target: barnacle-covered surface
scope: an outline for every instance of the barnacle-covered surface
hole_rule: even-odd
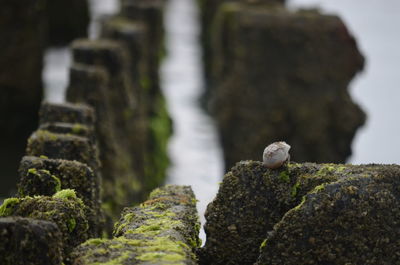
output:
[[[258,258],[260,245],[263,245],[261,257],[258,264],[306,264],[317,263],[342,264],[356,260],[361,264],[373,264],[372,255],[387,256],[384,260],[391,261],[398,260],[398,224],[399,201],[398,184],[400,180],[400,167],[392,165],[367,165],[359,166],[335,164],[290,163],[280,169],[270,170],[263,166],[261,162],[243,161],[238,163],[225,176],[215,199],[207,208],[205,230],[208,237],[205,246],[200,252],[201,264],[254,264]],[[365,228],[369,229],[366,238],[362,238]],[[386,200],[388,206],[382,207]],[[343,258],[334,260],[333,256]]]
[[[101,207],[100,195],[98,179],[90,168],[85,164],[75,161],[56,159],[52,159],[28,156],[25,156],[20,163],[19,175],[20,179],[18,185],[18,193],[19,197],[42,195],[51,196],[62,189],[73,189],[76,193],[77,197],[81,199],[88,206],[86,214],[90,228],[90,235],[94,237],[101,235],[101,230],[104,222]]]
[[[137,207],[130,208],[126,208],[122,214],[121,218],[114,228],[114,239],[91,239],[79,246],[75,251],[73,255],[75,259],[74,264],[93,264],[97,263],[126,264],[197,264],[197,260],[193,250],[200,246],[200,242],[198,235],[200,225],[197,214],[196,207],[196,200],[190,187],[184,186],[174,186],[170,185],[154,190],[150,195],[149,199]]]
[[[69,262],[69,255],[73,249],[75,247],[89,238],[89,225],[85,213],[87,212],[86,207],[81,199],[78,198],[73,190],[67,189],[58,192],[51,197],[49,196],[40,196],[17,198],[12,198],[6,199],[0,207],[0,217],[14,216],[18,216],[54,222],[58,227],[62,235],[64,261]]]
[[[5,217],[0,219],[0,264],[5,265],[20,265],[24,264],[29,265],[41,264],[46,265],[62,265],[62,249],[63,245],[62,241],[62,237],[57,225],[51,222],[18,217]]]

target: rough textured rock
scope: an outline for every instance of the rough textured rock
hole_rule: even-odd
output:
[[[97,149],[88,138],[69,134],[60,134],[42,130],[38,130],[31,135],[31,136],[28,140],[26,152],[27,156],[36,156],[38,157],[43,156],[54,159],[75,160],[86,164],[96,172],[100,166],[97,157]]]
[[[48,29],[48,39],[49,45],[53,45],[57,46],[62,45],[68,45],[73,39],[86,37],[88,33],[88,28],[90,20],[90,13],[88,0],[51,0],[47,2],[47,6],[46,10]]]
[[[6,199],[0,207],[0,217],[15,216],[27,217],[42,220],[55,222],[62,234],[63,246],[63,251],[64,261],[69,263],[69,255],[75,246],[76,246],[88,239],[88,222],[85,215],[86,207],[82,201],[78,198],[73,190],[62,190],[51,197],[45,196],[41,196],[18,198],[12,198]]]
[[[138,207],[130,208],[125,209],[120,220],[115,226],[114,235],[116,237],[110,240],[92,239],[80,245],[73,253],[75,264],[111,263],[124,264],[186,264],[191,265],[197,264],[196,258],[194,254],[194,249],[200,246],[198,235],[200,225],[198,219],[196,208],[196,200],[190,187],[184,186],[174,186],[170,185],[156,190],[152,192],[148,200]]]
[[[83,104],[74,104],[68,103],[58,104],[43,102],[39,111],[40,121],[40,125],[46,124],[59,123],[79,124],[84,125],[89,127],[93,127],[95,123],[95,114],[93,108]]]
[[[286,213],[280,222],[275,225],[273,230],[262,245],[260,258],[256,264],[283,264],[287,265],[302,264],[331,264],[335,265],[344,264],[397,264],[400,260],[400,226],[399,222],[400,216],[400,167],[377,167],[375,172],[361,174],[332,183],[316,187],[313,191],[307,194],[301,204]]]
[[[57,226],[52,222],[16,217],[7,217],[5,218],[0,218],[0,264],[5,265],[34,265],[38,264],[49,265],[62,265],[62,247],[61,234]]]
[[[149,90],[148,97],[149,101],[152,102],[157,98],[160,93],[159,74],[159,66],[164,53],[164,35],[163,12],[165,0],[121,0],[121,16],[137,22],[142,22],[147,28],[146,44],[148,48],[147,58]]]
[[[89,224],[89,233],[91,237],[95,237],[100,236],[104,220],[101,208],[100,190],[100,184],[93,172],[88,166],[80,162],[56,159],[50,159],[27,156],[22,159],[20,164],[19,173],[20,179],[18,185],[18,193],[19,197],[42,195],[51,196],[62,189],[73,189],[76,193],[77,197],[81,199],[88,208],[86,214]]]
[[[94,107],[96,112],[96,116],[99,117],[95,127],[96,135],[99,145],[99,156],[101,163],[101,170],[103,181],[103,193],[102,197],[105,208],[109,216],[117,216],[124,206],[128,205],[134,202],[139,202],[144,196],[143,174],[145,165],[143,161],[143,143],[134,146],[133,142],[137,141],[145,135],[139,132],[135,133],[122,126],[117,124],[116,120],[117,116],[126,118],[125,125],[135,122],[134,117],[130,116],[130,110],[123,107],[120,101],[116,100],[111,94],[116,93],[109,84],[108,79],[109,74],[104,67],[98,66],[90,66],[82,64],[75,64],[71,67],[70,74],[70,83],[67,95],[67,99],[74,102],[84,102]],[[133,126],[128,127],[133,130]]]
[[[143,46],[141,26],[137,29],[136,24],[121,18],[115,18],[105,22],[106,27],[105,32],[115,39],[94,41],[84,40],[77,41],[72,45],[75,63],[71,69],[67,99],[73,102],[84,102],[93,106],[99,119],[96,132],[100,148],[100,157],[102,164],[104,195],[103,199],[112,216],[119,214],[122,207],[140,201],[154,188],[163,183],[168,162],[166,149],[171,130],[171,124],[161,93],[155,102],[145,101],[150,92],[142,88],[140,82],[132,81],[131,77],[136,76],[140,79],[147,77],[146,72],[140,62],[131,65],[131,61]],[[147,102],[155,112],[150,115]],[[143,61],[147,65],[148,58],[144,56]]]
[[[118,42],[111,40],[98,40],[94,41],[86,40],[79,40],[74,42],[72,48],[73,52],[74,62],[89,65],[102,67],[107,71],[109,78],[107,93],[109,100],[110,114],[112,117],[115,134],[119,141],[124,145],[128,152],[137,153],[137,157],[130,157],[135,168],[138,174],[142,173],[140,170],[143,163],[143,159],[145,131],[145,127],[143,119],[144,116],[140,107],[138,93],[138,88],[133,86],[132,80],[129,74],[130,66],[130,59],[127,50]],[[75,91],[71,91],[68,96],[72,100],[84,100],[84,98],[73,97]],[[78,90],[74,87],[80,84],[73,83],[74,79],[71,82],[69,90]]]
[[[137,94],[139,103],[140,104],[148,107],[147,96],[150,84],[148,70],[148,63],[149,53],[147,45],[148,32],[144,22],[137,21],[119,16],[113,16],[103,21],[101,35],[104,38],[120,41],[125,47],[129,53],[130,59],[130,74],[134,87],[138,88]]]
[[[0,30],[1,34],[0,49],[0,89],[1,93],[0,100],[0,163],[2,184],[0,188],[0,194],[5,197],[15,185],[19,160],[23,156],[26,140],[32,131],[37,127],[38,119],[38,111],[42,97],[42,77],[41,77],[45,30],[44,0],[23,0],[19,1],[9,0],[2,0],[0,11]]]
[[[347,89],[349,82],[363,67],[364,60],[358,49],[355,41],[341,20],[337,16],[323,15],[313,10],[295,12],[276,6],[245,5],[234,3],[229,3],[221,6],[214,32],[215,41],[214,50],[213,73],[215,77],[213,101],[214,109],[221,137],[226,164],[228,168],[241,159],[258,159],[264,147],[270,143],[281,140],[288,142],[292,147],[291,155],[294,160],[302,162],[307,161],[342,163],[351,153],[351,142],[356,131],[365,121],[365,115],[351,99]]]
[[[391,243],[390,251],[394,251],[398,245],[392,234],[398,235],[398,224],[399,202],[398,183],[400,179],[400,167],[385,165],[369,165],[361,166],[326,164],[301,164],[291,163],[277,170],[270,170],[263,166],[261,162],[241,161],[225,175],[216,198],[207,208],[205,229],[207,236],[205,247],[199,251],[201,264],[254,264],[258,258],[260,245],[264,246],[259,264],[343,264],[352,260],[348,253],[353,252],[353,259],[360,261],[353,264],[373,264],[370,255],[363,252],[375,253],[379,257],[388,253],[373,247],[377,244],[385,245]],[[380,196],[386,199],[393,212],[382,206],[383,200],[376,200]],[[368,242],[363,237],[363,224],[369,229]],[[336,258],[343,257],[336,263],[326,257],[336,254]],[[386,260],[395,260],[399,257],[394,253]],[[387,219],[381,224],[382,216]],[[363,214],[363,209],[371,214]],[[325,187],[331,187],[325,192]],[[381,229],[386,226],[386,232]],[[267,243],[263,242],[267,237]],[[312,242],[318,242],[314,246]]]
[[[153,166],[146,166],[145,171],[146,181],[145,185],[146,193],[162,184],[165,177],[165,172],[169,164],[169,160],[167,156],[167,142],[172,132],[172,125],[163,94],[159,88],[158,79],[159,61],[162,59],[160,53],[162,53],[163,47],[162,43],[163,39],[162,19],[163,1],[126,1],[123,6],[121,14],[105,21],[103,25],[102,36],[120,41],[126,47],[131,59],[131,70],[134,86],[139,87],[139,102],[140,108],[146,112],[146,116],[144,120],[146,127],[146,145],[147,151],[146,158],[147,164]]]
[[[201,39],[203,51],[204,71],[207,84],[206,91],[206,97],[208,98],[211,91],[209,90],[213,85],[212,75],[213,63],[216,63],[213,59],[213,40],[212,33],[214,29],[216,23],[218,11],[221,6],[225,3],[234,2],[244,3],[261,4],[259,3],[268,4],[282,4],[286,1],[282,0],[197,0],[200,10],[201,32]]]

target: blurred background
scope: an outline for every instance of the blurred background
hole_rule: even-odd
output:
[[[87,36],[92,39],[99,38],[101,21],[106,17],[118,13],[120,9],[120,2],[116,0],[90,0],[87,6],[74,6],[75,10],[81,10],[83,14],[67,12],[71,6],[62,6],[61,1],[54,1],[53,11],[45,10],[39,6],[32,7],[35,12],[21,11],[8,0],[9,9],[3,7],[0,13],[0,61],[1,113],[0,128],[2,132],[0,146],[1,174],[0,197],[8,197],[15,192],[18,163],[24,152],[26,141],[30,134],[37,126],[37,115],[31,115],[37,112],[39,99],[30,104],[33,98],[42,98],[51,102],[64,102],[71,61],[71,52],[68,46],[73,39]],[[219,182],[225,172],[224,155],[217,124],[200,100],[210,83],[204,70],[204,36],[201,29],[205,21],[213,19],[206,16],[196,0],[169,0],[165,2],[164,17],[164,42],[166,53],[160,68],[161,89],[164,94],[173,124],[173,133],[168,146],[170,165],[167,172],[166,183],[192,185],[198,199],[200,216],[203,216],[206,206],[216,194]],[[353,101],[357,103],[368,116],[362,128],[356,131],[356,135],[351,145],[353,153],[346,161],[353,164],[369,163],[400,163],[399,112],[399,92],[400,76],[397,65],[400,60],[400,39],[398,29],[400,22],[400,2],[396,0],[377,1],[371,0],[335,0],[292,0],[287,3],[288,8],[295,10],[301,8],[318,8],[322,14],[335,14],[339,16],[357,41],[357,45],[366,60],[365,69],[350,82],[349,91]],[[40,14],[51,11],[54,27],[48,27],[49,33],[43,33],[39,25],[46,22]],[[41,58],[43,58],[42,80],[33,74],[26,65],[37,65],[36,70],[41,70]],[[56,9],[64,10],[65,17],[54,16]],[[271,143],[266,140],[264,145],[259,147],[259,161],[265,146]],[[26,27],[21,23],[13,23],[17,19],[25,20]],[[237,143],[224,141],[224,145],[233,146]],[[67,28],[64,34],[59,34],[62,27]],[[27,120],[19,120],[26,112]],[[26,72],[20,75],[16,74],[17,70]],[[32,34],[42,38],[39,42]],[[250,131],[252,135],[257,135],[258,131]],[[42,96],[41,87],[45,90]],[[243,157],[249,159],[254,157]]]

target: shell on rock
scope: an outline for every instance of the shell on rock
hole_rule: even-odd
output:
[[[291,147],[290,145],[283,141],[279,142],[275,142],[271,144],[266,147],[263,153],[263,164],[267,167],[271,169],[275,169],[281,167],[284,163],[290,159],[289,151]]]

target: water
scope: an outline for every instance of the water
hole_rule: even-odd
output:
[[[166,43],[169,54],[163,64],[161,73],[163,88],[174,124],[174,132],[169,145],[169,153],[172,163],[169,169],[167,182],[172,184],[191,185],[198,200],[198,209],[202,224],[204,224],[204,213],[207,205],[214,198],[218,188],[218,183],[223,175],[223,160],[221,148],[219,143],[215,126],[212,119],[206,115],[199,105],[199,99],[204,88],[201,58],[201,49],[199,41],[199,35],[198,10],[195,1],[185,0],[169,0],[166,12],[165,22],[166,26]],[[205,234],[201,229],[200,238],[205,242]]]

